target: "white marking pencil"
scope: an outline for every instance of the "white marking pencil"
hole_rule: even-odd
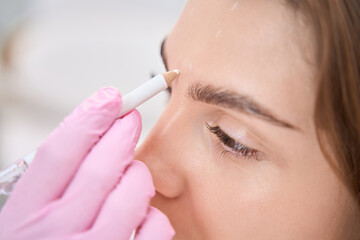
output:
[[[162,74],[157,75],[132,91],[125,96],[123,98],[122,108],[118,116],[121,117],[125,115],[132,110],[143,103],[163,90],[168,88],[177,77],[180,71],[176,69]]]

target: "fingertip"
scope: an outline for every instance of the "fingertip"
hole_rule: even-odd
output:
[[[136,122],[140,125],[142,124],[142,119],[141,115],[138,110],[134,109],[132,110],[128,113],[122,117],[121,118],[121,119],[128,118],[129,118]]]
[[[118,89],[114,88],[116,87],[109,86],[107,86],[102,88],[98,91],[105,93],[103,94],[109,99],[113,99],[119,101],[121,104],[122,102],[122,96]]]
[[[122,96],[120,92],[115,88],[110,86],[108,86],[100,89],[96,95],[97,95],[97,98],[98,104],[101,108],[104,105],[105,108],[109,108],[109,110],[116,111],[116,112],[121,110],[120,109],[122,105]]]
[[[133,114],[134,114],[134,118],[138,121],[141,126],[142,122],[142,118],[140,112],[137,110],[135,109],[130,112]]]
[[[136,129],[134,135],[134,140],[137,142],[140,137],[142,129],[142,119],[140,113],[135,109],[134,109],[123,117],[118,120],[117,121],[121,124],[128,127],[129,128],[134,128]]]
[[[149,237],[150,235],[153,239],[164,240],[169,240],[173,238],[175,234],[175,232],[169,220],[166,215],[156,208],[150,206],[145,220],[141,227],[139,229],[137,234],[136,235],[135,240],[142,240],[150,238]]]
[[[146,184],[147,186],[145,187],[149,189],[150,198],[154,197],[155,195],[155,189],[153,180],[149,169],[144,162],[137,160],[133,160],[131,164],[134,168],[137,168],[137,172],[138,178],[141,178],[142,182]]]
[[[149,209],[149,217],[152,218],[155,223],[154,225],[160,227],[160,225],[162,229],[166,230],[166,232],[165,234],[170,238],[174,236],[175,234],[175,232],[167,216],[162,212],[158,209],[154,207],[150,206]]]
[[[70,135],[74,135],[81,132],[83,134],[87,136],[92,136],[98,139],[98,137],[103,135],[107,131],[111,125],[116,119],[116,117],[121,108],[122,103],[122,99],[121,95],[118,90],[112,87],[106,87],[101,89],[83,101],[71,114],[66,117],[60,125],[61,131],[68,129]]]
[[[104,110],[108,110],[116,112],[120,111],[122,103],[122,98],[120,92],[116,89],[112,87],[104,87],[83,101],[75,110],[75,112],[80,113],[89,112],[87,111],[94,110],[100,111]]]
[[[134,109],[135,110],[132,110],[131,114],[133,114],[134,121],[137,123],[137,139],[139,139],[141,134],[142,128],[142,119],[141,115],[138,110]]]

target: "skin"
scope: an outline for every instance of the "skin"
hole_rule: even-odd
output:
[[[165,61],[169,69],[179,68],[181,72],[179,79],[174,82],[168,106],[145,141],[137,150],[136,157],[145,163],[151,171],[156,191],[151,204],[167,215],[176,232],[176,239],[350,239],[348,226],[351,210],[354,204],[348,191],[332,170],[320,149],[315,132],[313,117],[316,89],[314,56],[315,52],[313,34],[307,23],[288,5],[282,1],[254,0],[231,1],[205,0],[188,1],[180,18],[164,44]],[[197,82],[248,96],[280,120],[290,124],[293,128],[274,123],[251,113],[194,100],[188,94],[188,88]],[[230,152],[223,154],[224,146],[215,134],[211,133],[206,126],[206,122],[213,126],[218,126],[239,143],[261,152],[260,159]]]

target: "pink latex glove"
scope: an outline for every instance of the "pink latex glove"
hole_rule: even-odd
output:
[[[122,99],[117,89],[107,87],[101,90],[85,101],[72,112],[49,137],[39,149],[34,160],[29,168],[19,181],[14,191],[3,208],[0,215],[0,240],[21,239],[37,240],[46,239],[65,239],[78,240],[85,239],[128,240],[134,229],[140,229],[135,238],[136,240],[145,239],[167,240],[172,238],[174,232],[166,216],[155,208],[148,206],[149,200],[154,194],[154,188],[150,172],[142,162],[133,160],[134,149],[138,140],[141,130],[141,116],[137,111],[133,111],[121,119],[114,121],[121,108]]]

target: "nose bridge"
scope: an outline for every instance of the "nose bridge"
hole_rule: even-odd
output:
[[[181,122],[181,118],[183,115],[183,108],[181,107],[176,107],[176,109],[170,109],[164,112],[163,114],[157,123],[155,127],[155,130],[157,134],[157,138],[166,138],[167,135],[170,135],[174,133],[176,134],[176,128],[182,126],[179,126],[182,121]]]
[[[166,156],[171,153],[171,154],[175,155],[179,153],[181,148],[179,145],[180,139],[184,137],[185,131],[183,131],[186,126],[184,120],[183,121],[184,115],[184,108],[176,106],[172,106],[167,108],[163,113],[147,137],[143,145],[147,149],[147,145],[152,148],[147,150],[147,153],[155,157]]]
[[[152,175],[154,184],[157,191],[158,192],[167,197],[175,197],[180,195],[184,187],[184,177],[181,165],[182,154],[184,146],[181,140],[186,138],[185,131],[183,131],[184,126],[183,117],[183,108],[175,106],[168,106],[141,146],[139,148],[136,153],[136,158],[144,162],[149,169]]]

